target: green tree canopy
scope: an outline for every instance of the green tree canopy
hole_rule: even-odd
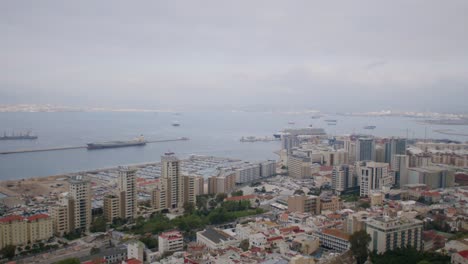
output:
[[[356,259],[358,264],[364,263],[367,259],[368,255],[368,246],[371,240],[370,236],[365,230],[361,230],[354,233],[350,236],[351,251]]]
[[[239,246],[243,251],[247,251],[249,248],[249,239],[245,239],[241,241]]]
[[[107,228],[106,220],[105,220],[103,216],[98,216],[100,217],[96,217],[92,223],[90,228],[90,232],[105,232]]]
[[[6,258],[11,259],[16,255],[16,246],[12,245],[6,245],[5,247],[0,250],[1,255]]]

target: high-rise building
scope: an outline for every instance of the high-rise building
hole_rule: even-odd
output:
[[[384,162],[388,163],[392,165],[393,163],[393,156],[396,155],[405,155],[406,153],[406,139],[402,138],[392,138],[387,142],[385,144],[385,155]]]
[[[359,186],[359,184],[357,176],[355,170],[355,166],[351,165],[344,164],[342,165],[333,167],[332,178],[332,189],[336,191],[335,192],[339,194],[344,191],[345,191],[350,188],[354,187]]]
[[[91,197],[91,192],[90,181],[84,175],[79,175],[70,177],[69,182],[69,196],[71,200],[70,207],[70,230],[73,231],[85,232],[89,231],[90,226],[92,218]]]
[[[121,217],[120,202],[121,204],[120,198],[118,195],[110,194],[106,195],[103,199],[103,210],[104,218],[108,223],[112,223],[114,219],[119,218]]]
[[[49,211],[52,217],[53,229],[54,234],[58,236],[62,236],[65,234],[69,233],[69,213],[68,208],[70,208],[66,205],[58,205],[51,207]]]
[[[236,177],[236,183],[240,184],[254,181],[260,178],[261,176],[261,167],[259,164],[253,163],[246,163],[239,167],[239,168],[235,169]]]
[[[385,162],[385,150],[383,146],[381,145],[376,145],[375,150],[375,161],[378,162]]]
[[[395,183],[394,183],[398,188],[402,188],[404,185],[408,184],[408,170],[409,160],[407,155],[394,154],[393,157],[391,167],[392,169],[395,173]]]
[[[185,187],[184,194],[184,203],[191,203],[195,204],[196,200],[196,196],[199,195],[203,194],[204,182],[204,181],[203,177],[199,176],[183,176],[184,180],[184,189]]]
[[[312,174],[311,165],[312,165],[310,157],[300,155],[290,154],[292,155],[288,155],[288,172],[290,177],[298,179],[308,178],[312,176]]]
[[[316,196],[312,195],[294,195],[288,197],[288,211],[293,212],[307,213],[311,213],[315,215],[320,213],[320,198]]]
[[[393,179],[389,172],[389,167],[387,163],[381,163],[370,161],[364,162],[357,162],[356,168],[358,175],[360,179],[360,196],[369,196],[370,192],[376,190],[381,190],[385,187],[391,187],[393,183]]]
[[[423,247],[422,240],[423,222],[416,219],[393,218],[386,216],[382,217],[372,218],[367,221],[366,226],[366,231],[371,237],[371,242],[368,247],[371,252],[375,250],[379,254],[386,252],[388,250],[394,250],[398,248],[413,247],[421,251]]]
[[[134,219],[137,213],[138,203],[137,182],[136,169],[131,168],[123,166],[120,166],[118,170],[118,184],[120,199],[120,217],[123,219]]]
[[[236,175],[235,173],[231,173],[225,175],[213,176],[208,179],[208,193],[211,194],[225,193],[227,194],[233,191],[236,185]]]
[[[299,146],[300,141],[297,135],[295,135],[287,133],[288,134],[284,134],[281,136],[282,144],[282,149],[286,150],[287,154],[291,153],[292,149],[295,147]]]
[[[161,175],[160,182],[160,195],[165,198],[165,202],[163,199],[160,199],[160,204],[165,206],[163,208],[175,209],[176,208],[182,208],[184,203],[184,180],[181,174],[180,163],[179,159],[172,153],[167,153],[161,157],[162,165]]]
[[[344,148],[347,153],[348,153],[348,157],[349,163],[354,163],[356,160],[356,142],[355,140],[351,138],[348,138],[344,140]]]
[[[356,161],[375,161],[376,157],[375,148],[375,140],[372,138],[359,138],[356,142]]]

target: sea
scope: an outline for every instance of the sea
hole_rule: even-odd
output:
[[[462,136],[438,134],[433,130],[442,129],[454,129],[460,133],[468,134],[468,126],[449,126],[426,124],[417,119],[404,117],[371,117],[330,115],[317,119],[312,119],[310,113],[246,112],[235,111],[216,112],[183,112],[179,113],[161,112],[70,112],[0,113],[0,134],[30,130],[40,138],[35,140],[0,141],[0,152],[27,149],[35,149],[74,146],[83,146],[91,142],[118,140],[129,140],[142,135],[148,140],[172,139],[182,137],[189,137],[187,141],[152,143],[145,146],[95,150],[80,149],[0,155],[0,180],[18,179],[63,174],[122,165],[157,162],[165,152],[174,152],[179,158],[185,158],[192,154],[234,158],[250,161],[258,161],[278,158],[274,152],[280,149],[280,142],[240,142],[241,137],[250,136],[265,137],[289,127],[323,127],[329,135],[338,135],[356,133],[364,133],[379,136],[389,136],[448,139],[463,141],[467,141],[468,137]],[[337,119],[336,125],[328,125],[326,119]],[[375,125],[375,130],[365,130],[363,126]],[[172,122],[180,122],[180,127],[172,126]]]

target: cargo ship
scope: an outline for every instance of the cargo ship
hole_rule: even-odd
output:
[[[30,134],[32,133],[30,132],[26,132],[24,135],[23,133],[17,134],[12,133],[11,135],[7,135],[5,131],[3,136],[0,136],[0,140],[34,140],[38,138],[38,136]]]
[[[142,146],[146,145],[147,141],[145,140],[143,136],[141,136],[137,138],[132,140],[126,141],[110,141],[104,142],[88,143],[87,145],[87,149],[90,150],[96,149],[115,148],[123,147],[138,146]]]
[[[376,128],[376,126],[371,125],[369,126],[365,126],[364,129],[368,129],[371,130]]]

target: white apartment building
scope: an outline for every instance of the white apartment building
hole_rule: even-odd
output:
[[[332,189],[336,190],[335,191],[335,192],[340,193],[348,189],[359,185],[358,184],[357,178],[355,174],[355,166],[353,165],[341,165],[339,166],[334,166],[332,174]]]
[[[366,232],[370,235],[372,239],[368,246],[370,251],[376,250],[379,254],[387,251],[388,250],[393,250],[397,248],[412,246],[419,250],[423,248],[422,240],[423,222],[416,219],[394,218],[383,216],[385,217],[371,218],[366,223]]]
[[[183,237],[180,231],[169,231],[171,232],[167,232],[161,233],[158,237],[158,242],[159,252],[162,254],[166,252],[170,252],[181,251],[183,250]]]
[[[325,229],[321,231],[323,232],[319,232],[320,245],[325,246],[323,247],[331,248],[340,252],[342,252],[346,251],[350,248],[349,235],[340,230],[336,229]]]
[[[360,179],[360,196],[365,197],[369,196],[370,192],[376,190],[381,190],[386,187],[391,187],[393,183],[393,177],[389,173],[389,167],[387,163],[382,163],[370,161],[370,162],[367,161],[363,162],[357,162],[356,167],[357,172]]]

